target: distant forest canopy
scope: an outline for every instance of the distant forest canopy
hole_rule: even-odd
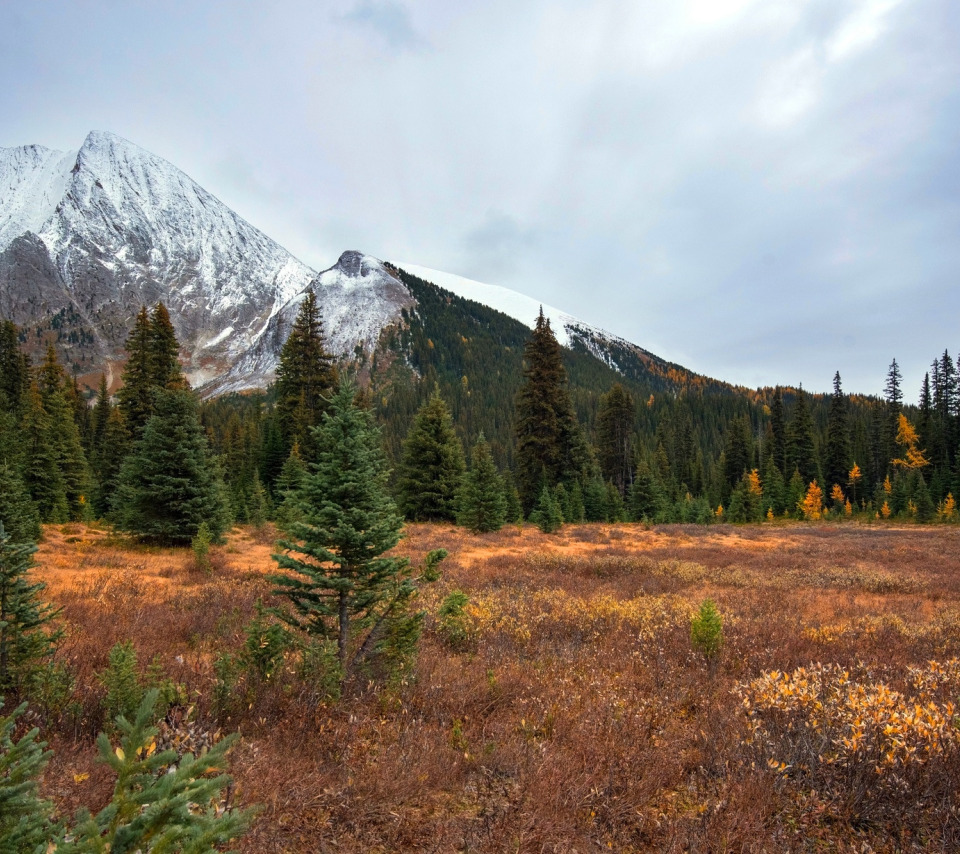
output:
[[[476,445],[481,434],[508,491],[516,489],[526,516],[545,486],[555,497],[566,521],[623,519],[661,522],[756,521],[787,516],[817,518],[823,515],[910,518],[925,521],[956,518],[953,496],[960,492],[960,387],[955,363],[947,351],[934,359],[915,404],[907,404],[896,360],[889,367],[883,397],[845,395],[837,372],[832,394],[810,394],[793,387],[747,390],[699,376],[628,345],[583,334],[572,349],[560,348],[542,317],[537,332],[495,310],[457,296],[394,268],[418,301],[397,326],[386,329],[375,353],[339,363],[326,353],[322,320],[315,301],[306,300],[282,356],[277,382],[263,392],[189,402],[175,357],[176,343],[164,306],[142,311],[127,343],[132,355],[124,372],[124,386],[113,400],[103,384],[92,408],[50,347],[42,364],[33,367],[20,345],[19,330],[7,320],[0,327],[0,491],[7,479],[28,496],[38,519],[48,522],[124,515],[115,503],[124,468],[140,453],[146,424],[161,410],[199,419],[208,446],[193,451],[210,470],[207,501],[226,505],[216,527],[274,515],[290,488],[284,472],[292,457],[309,464],[311,427],[320,421],[327,396],[343,375],[360,381],[362,402],[378,417],[386,452],[395,472],[403,470],[414,420],[438,394],[448,411],[461,455]],[[563,448],[523,438],[539,435],[538,418],[570,423],[557,429]],[[552,383],[546,396],[563,400],[551,414],[538,402],[536,383]],[[159,405],[157,388],[173,397]]]

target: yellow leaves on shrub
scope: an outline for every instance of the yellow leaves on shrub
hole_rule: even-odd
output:
[[[640,637],[650,639],[665,628],[687,625],[694,610],[689,602],[677,596],[641,596],[630,599],[622,599],[606,594],[589,597],[578,597],[557,588],[533,592],[512,590],[509,596],[493,596],[483,593],[473,595],[464,610],[472,633],[486,636],[502,634],[519,643],[525,643],[533,637],[553,630],[582,632],[585,637],[598,638],[611,628],[621,624],[629,625]]]
[[[760,751],[768,766],[780,774],[803,775],[814,785],[831,794],[846,797],[852,794],[864,802],[880,794],[887,777],[901,789],[905,774],[932,773],[933,763],[953,754],[960,746],[960,732],[955,725],[955,708],[952,699],[960,689],[960,661],[953,659],[942,663],[931,660],[925,668],[909,668],[908,682],[916,693],[910,697],[881,682],[858,682],[839,665],[818,663],[789,673],[773,670],[737,687],[749,730],[748,743]]]

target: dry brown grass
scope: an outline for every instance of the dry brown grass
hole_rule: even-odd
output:
[[[802,779],[771,771],[744,741],[749,731],[737,687],[771,670],[789,671],[818,662],[840,665],[902,689],[911,667],[960,655],[960,531],[952,527],[814,526],[568,526],[552,537],[529,527],[476,536],[448,526],[411,525],[400,551],[418,559],[434,547],[449,549],[443,579],[422,597],[430,612],[454,588],[468,593],[468,642],[454,649],[430,620],[413,679],[393,689],[357,686],[335,706],[308,707],[291,673],[262,689],[246,711],[218,724],[244,734],[231,760],[241,801],[264,805],[259,820],[240,848],[249,852],[314,851],[754,851],[950,849],[958,840],[952,798],[919,806],[907,821],[883,823],[813,793]],[[216,550],[212,575],[195,571],[190,552],[137,548],[94,527],[48,528],[37,559],[49,599],[61,606],[67,631],[61,654],[75,672],[79,710],[46,726],[56,756],[44,784],[65,809],[104,802],[108,778],[96,765],[90,739],[102,723],[97,676],[113,643],[131,638],[144,665],[154,658],[191,693],[199,718],[212,719],[213,658],[239,649],[258,596],[269,600],[270,546],[241,531]],[[704,597],[713,596],[725,620],[726,642],[718,668],[708,669],[689,644],[689,616]]]

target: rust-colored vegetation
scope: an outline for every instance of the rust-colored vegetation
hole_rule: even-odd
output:
[[[960,545],[960,530],[951,527],[829,525],[741,527],[568,526],[550,537],[528,526],[475,537],[448,526],[410,525],[400,551],[418,561],[432,547],[449,549],[443,577],[420,600],[429,614],[416,668],[391,685],[354,684],[334,703],[318,703],[294,651],[266,678],[247,680],[232,697],[217,699],[217,657],[241,652],[258,598],[275,605],[265,574],[274,570],[269,539],[238,531],[211,553],[212,572],[197,571],[191,551],[137,548],[103,530],[79,525],[47,528],[37,560],[47,599],[62,607],[65,638],[58,654],[75,676],[70,702],[34,714],[55,751],[43,788],[66,811],[81,803],[97,808],[108,799],[109,775],[95,763],[92,739],[104,722],[99,678],[114,643],[132,639],[141,665],[181,684],[199,726],[243,734],[231,757],[235,801],[263,807],[253,829],[239,846],[245,852],[318,851],[658,851],[955,850],[960,843],[955,782],[960,776],[955,705],[960,688]],[[723,647],[710,663],[691,644],[690,619],[708,596],[723,617]],[[442,603],[456,590],[462,607],[437,616]]]

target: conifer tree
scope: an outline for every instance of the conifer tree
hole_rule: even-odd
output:
[[[98,518],[106,517],[110,511],[112,498],[116,490],[121,468],[130,448],[130,438],[119,407],[110,407],[102,439],[94,451],[92,463],[97,486],[94,493],[93,502],[94,511]]]
[[[93,490],[92,477],[82,444],[80,433],[72,409],[60,388],[52,388],[43,393],[43,407],[49,419],[48,435],[63,482],[69,518],[74,521],[85,518],[90,511],[89,500]]]
[[[138,438],[153,411],[152,389],[154,385],[151,358],[152,335],[150,317],[144,305],[138,313],[133,327],[125,343],[127,359],[122,375],[122,385],[117,393],[118,404],[131,437]]]
[[[0,852],[62,852],[66,854],[87,854],[91,852],[186,852],[193,854],[212,854],[244,833],[251,822],[252,811],[223,808],[223,792],[232,782],[223,772],[225,755],[236,737],[230,735],[199,756],[155,750],[157,731],[152,725],[159,692],[154,689],[147,693],[131,722],[121,715],[114,723],[122,738],[115,749],[104,733],[96,740],[100,758],[117,776],[110,802],[94,816],[86,808],[78,811],[70,827],[54,818],[53,805],[38,798],[36,781],[50,756],[36,740],[36,728],[14,743],[12,739],[17,717],[23,712],[23,705],[7,718],[0,718]]]
[[[102,450],[108,421],[113,407],[111,403],[105,374],[102,373],[99,381],[96,401],[93,408],[92,423],[92,447],[94,457]]]
[[[17,413],[22,409],[30,383],[29,359],[19,346],[18,329],[12,321],[2,320],[0,324],[0,409]]]
[[[613,523],[624,521],[625,513],[625,508],[623,500],[619,490],[611,481],[608,481],[606,491],[607,515],[606,521]],[[565,521],[574,521],[573,517],[565,512],[564,517]]]
[[[38,779],[51,754],[44,751],[46,743],[37,741],[39,730],[35,727],[17,740],[13,740],[18,719],[28,707],[25,701],[9,715],[0,718],[0,851],[11,854],[22,852],[44,852],[51,850],[52,840],[60,839],[63,829],[53,821],[54,804],[39,797]],[[4,699],[0,695],[0,707]]]
[[[298,491],[303,518],[288,525],[288,538],[279,543],[284,552],[273,557],[286,573],[270,576],[279,594],[289,599],[294,611],[285,615],[287,622],[309,634],[336,641],[337,656],[344,679],[348,679],[358,665],[383,653],[390,657],[392,643],[399,642],[408,650],[418,634],[423,615],[410,611],[419,583],[437,579],[436,566],[446,553],[441,550],[431,553],[416,579],[406,558],[382,556],[399,542],[403,520],[387,490],[389,471],[372,414],[354,403],[355,390],[348,384],[340,385],[320,426],[313,429],[316,458]]]
[[[633,521],[653,522],[662,510],[662,495],[648,464],[645,460],[641,460],[636,469],[632,486],[627,503],[628,517]]]
[[[607,520],[608,514],[607,492],[606,485],[600,476],[596,475],[588,479],[583,488],[583,501],[585,522],[602,522]],[[533,518],[531,513],[531,522]]]
[[[150,320],[148,346],[148,361],[151,385],[166,388],[183,387],[185,382],[179,359],[179,344],[167,309],[162,302],[158,302],[153,311]]]
[[[802,388],[798,390],[792,419],[788,432],[787,442],[788,464],[791,468],[797,469],[806,483],[819,478],[819,465],[817,460],[812,420],[808,408],[806,395]]]
[[[276,492],[280,501],[276,515],[276,522],[281,531],[287,531],[291,523],[302,520],[303,515],[300,509],[299,498],[299,492],[307,473],[307,468],[300,455],[299,444],[295,442],[291,449],[289,454],[276,481]]]
[[[772,456],[765,466],[762,479],[763,487],[763,514],[772,509],[774,516],[781,516],[787,507],[786,486],[783,477]]]
[[[64,478],[60,468],[59,442],[53,432],[50,418],[44,406],[38,386],[34,381],[28,389],[21,433],[23,441],[24,465],[24,481],[43,522],[60,523],[68,521],[70,514]]]
[[[612,481],[622,496],[625,495],[632,481],[633,467],[633,437],[635,417],[635,405],[633,399],[620,383],[615,383],[606,395],[601,396],[597,418],[597,459],[604,479]]]
[[[514,482],[512,473],[508,468],[502,476],[504,486],[505,506],[505,513],[506,523],[522,524],[523,518],[522,506],[520,500],[519,493]]]
[[[5,463],[0,463],[0,522],[6,530],[12,543],[36,542],[41,535],[39,514],[19,474],[10,466]]]
[[[575,481],[572,486],[569,493],[568,510],[565,514],[565,519],[567,519],[572,523],[580,523],[585,521],[585,510],[583,496],[583,492],[579,481]]]
[[[744,473],[753,467],[753,444],[750,425],[747,419],[741,415],[732,420],[728,426],[727,437],[724,450],[725,456],[724,476],[728,487],[733,488],[741,479]]]
[[[27,575],[34,565],[33,556],[37,549],[32,542],[15,543],[0,522],[0,691],[20,692],[40,662],[52,654],[55,645],[60,636],[58,632],[48,630],[48,624],[60,613],[38,598],[46,586],[41,582],[31,583]]]
[[[827,427],[825,466],[826,485],[829,489],[834,485],[843,485],[846,481],[851,463],[851,448],[847,397],[842,393],[840,374],[836,372],[833,383],[833,394],[831,398]]]
[[[122,464],[112,505],[112,516],[118,528],[132,533],[142,540],[166,544],[189,544],[205,520],[214,538],[218,538],[229,525],[224,492],[209,452],[207,440],[198,418],[196,401],[192,391],[154,388],[154,413],[144,427],[142,435]]]
[[[551,488],[559,482],[576,480],[589,462],[589,456],[572,407],[560,346],[541,308],[534,330],[524,349],[524,381],[516,399],[516,428],[515,477],[523,506],[528,511],[537,500],[544,484]]]
[[[494,463],[483,433],[481,432],[471,454],[471,468],[463,476],[458,498],[457,523],[476,533],[496,531],[503,527],[506,520],[506,502],[503,483]]]
[[[564,520],[561,509],[549,487],[544,485],[541,491],[538,501],[530,515],[530,521],[538,527],[545,533],[553,533],[561,528]]]
[[[411,521],[453,521],[457,515],[457,494],[466,468],[461,443],[455,433],[449,409],[436,387],[429,400],[418,412],[404,444],[397,487],[400,509]]]
[[[276,374],[277,412],[279,425],[287,448],[298,442],[305,459],[312,459],[310,428],[319,424],[336,383],[336,373],[333,363],[333,358],[327,350],[321,315],[313,289],[306,294],[287,340],[282,349]]]
[[[786,510],[798,518],[802,518],[802,511],[799,510],[799,506],[803,501],[807,491],[807,485],[799,471],[795,469],[786,487]]]
[[[772,456],[775,464],[782,476],[786,476],[787,466],[786,452],[787,444],[787,437],[781,388],[778,386],[775,390],[771,406],[771,419],[770,423],[771,429]]]

